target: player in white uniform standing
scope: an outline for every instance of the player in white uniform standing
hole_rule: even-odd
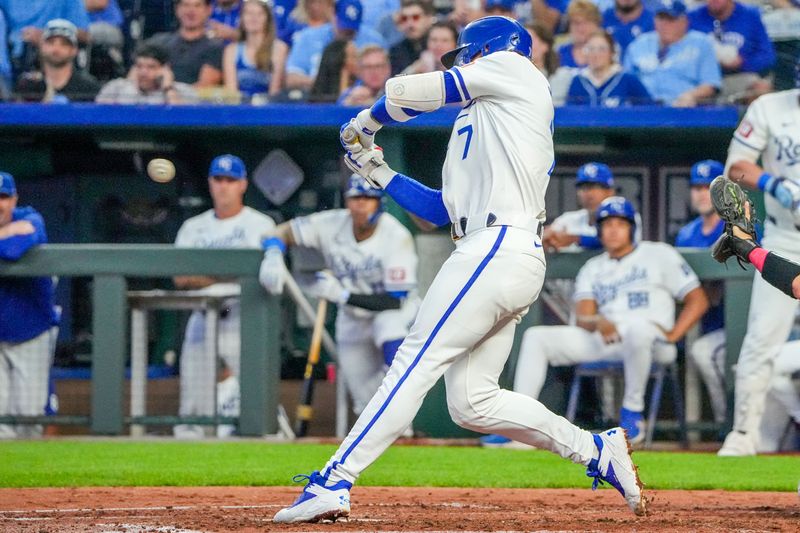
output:
[[[222,375],[223,380],[218,387],[218,402],[215,406],[215,392],[197,384],[215,383],[213,376],[217,373],[217,364],[205,351],[205,319],[203,311],[194,311],[190,316],[185,333],[180,362],[180,396],[179,415],[184,416],[214,416],[215,407],[227,416],[238,416],[240,344],[240,320],[238,299],[232,298],[220,314],[218,333],[218,352],[225,365]],[[246,165],[238,157],[227,154],[215,157],[210,167],[208,180],[213,208],[185,221],[178,232],[175,243],[176,247],[201,248],[260,248],[263,234],[270,232],[276,227],[271,218],[243,204],[243,200],[247,185]],[[239,284],[206,276],[180,276],[173,279],[178,289],[202,289],[212,293],[236,292]],[[197,425],[181,424],[174,427],[174,435],[179,438],[200,438],[204,436],[204,427]],[[227,436],[233,428],[229,426],[219,426],[218,436]]]
[[[318,281],[311,289],[316,295],[339,305],[336,323],[336,339],[339,358],[338,367],[353,401],[354,412],[360,414],[378,388],[413,320],[419,305],[416,289],[417,258],[412,235],[398,220],[382,210],[383,191],[368,184],[364,178],[354,174],[349,180],[345,196],[346,209],[329,210],[303,217],[296,218],[277,227],[273,238],[264,242],[266,247],[306,246],[321,252],[330,271],[317,273]],[[281,293],[283,282],[281,273],[285,272],[282,255],[266,253],[260,275],[262,285],[272,293]]]
[[[731,142],[726,163],[726,175],[744,186],[763,190],[766,213],[764,224],[763,246],[792,261],[800,261],[800,130],[800,88],[762,95],[750,105]],[[760,273],[755,273],[747,329],[736,368],[735,401],[733,427],[718,453],[723,456],[755,455],[758,448],[758,435],[767,390],[772,377],[775,358],[787,339],[793,323],[798,301],[789,297],[763,280]]]
[[[531,64],[531,39],[523,26],[509,18],[492,16],[473,21],[461,32],[457,48],[442,57],[448,71],[392,78],[387,82],[386,95],[342,128],[342,142],[348,150],[344,160],[356,172],[386,190],[402,207],[438,226],[451,222],[456,248],[432,282],[409,333],[399,349],[383,383],[335,454],[320,472],[312,472],[299,499],[275,515],[275,522],[300,522],[349,516],[351,484],[406,428],[419,409],[425,395],[443,374],[446,381],[448,409],[454,421],[463,427],[486,433],[495,433],[548,450],[587,467],[587,475],[613,484],[637,514],[646,513],[646,504],[623,430],[619,427],[595,436],[551,412],[534,399],[499,388],[498,381],[512,344],[516,324],[538,295],[544,279],[545,261],[538,232],[545,217],[544,196],[554,162],[552,135],[553,107],[546,78]],[[374,133],[384,125],[405,121],[419,114],[456,102],[467,104],[455,120],[442,173],[443,190],[434,190],[390,169],[374,142]]]
[[[574,295],[577,326],[536,326],[526,330],[520,349],[515,378],[514,390],[537,399],[544,384],[548,366],[564,366],[593,361],[622,361],[624,365],[624,393],[619,422],[634,443],[644,440],[644,396],[652,362],[670,363],[676,356],[675,342],[682,338],[707,309],[707,300],[697,277],[676,250],[667,244],[634,240],[635,210],[630,202],[621,197],[610,197],[598,207],[596,218],[605,252],[587,261],[578,273]],[[685,302],[679,317],[675,318],[675,299]]]

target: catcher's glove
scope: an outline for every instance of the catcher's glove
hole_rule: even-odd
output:
[[[725,228],[723,233],[713,245],[711,252],[714,259],[721,263],[725,263],[730,257],[736,256],[740,265],[749,262],[748,257],[751,251],[759,246],[754,241],[755,231],[755,223],[753,219],[753,206],[747,195],[738,184],[723,176],[719,176],[712,181],[710,188],[711,200],[714,208],[725,223]]]

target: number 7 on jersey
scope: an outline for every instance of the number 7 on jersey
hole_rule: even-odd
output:
[[[462,160],[466,159],[469,151],[471,140],[473,133],[473,128],[471,124],[469,124],[456,131],[459,136],[466,134],[466,138],[465,145],[462,157]]]

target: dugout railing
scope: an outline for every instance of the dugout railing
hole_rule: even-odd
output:
[[[262,255],[258,250],[217,250],[181,249],[168,245],[45,245],[32,250],[16,263],[0,261],[0,276],[26,276],[92,277],[93,326],[91,388],[91,414],[85,417],[0,417],[2,423],[35,423],[88,425],[94,434],[120,435],[128,423],[176,423],[177,417],[159,420],[157,416],[138,419],[126,415],[122,409],[128,345],[129,304],[126,295],[128,278],[159,278],[180,275],[206,275],[238,278],[242,286],[241,297],[241,415],[238,422],[240,435],[255,436],[276,433],[280,368],[279,339],[279,299],[268,295],[258,283],[257,275]],[[726,368],[728,392],[731,400],[734,380],[730,370],[738,355],[746,327],[752,272],[734,266],[727,268],[713,261],[707,250],[680,250],[701,279],[723,280],[726,292],[725,315],[728,347]],[[418,429],[435,436],[452,436],[461,434],[451,422],[447,413],[443,385],[439,383],[424,404],[415,424]],[[573,278],[591,253],[563,253],[548,256],[547,278]],[[513,375],[516,354],[525,328],[541,322],[541,303],[536,303],[518,328],[506,379]],[[192,418],[194,422],[215,424],[219,419]],[[436,271],[436,265],[421,263],[421,270]],[[438,247],[449,246],[444,239]]]

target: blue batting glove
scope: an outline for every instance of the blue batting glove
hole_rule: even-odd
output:
[[[800,198],[797,198],[793,190],[797,188],[794,184],[788,184],[785,178],[773,176],[765,172],[759,179],[758,183],[758,187],[762,190],[772,195],[784,208],[793,209],[796,203]]]
[[[284,242],[280,239],[276,237],[267,237],[262,240],[261,244],[262,250],[266,251],[272,248],[277,247],[280,251],[283,255],[286,251],[286,246]]]

